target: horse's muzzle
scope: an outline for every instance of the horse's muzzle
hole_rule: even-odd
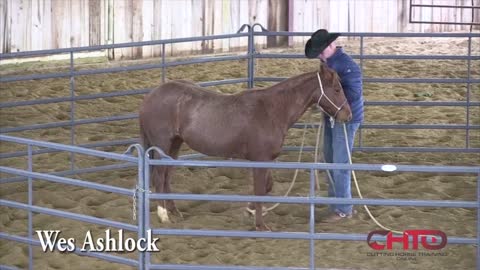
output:
[[[352,118],[352,113],[349,107],[347,106],[343,106],[340,111],[339,110],[336,116],[336,120],[340,122],[347,122],[351,120]]]

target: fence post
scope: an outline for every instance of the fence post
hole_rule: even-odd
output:
[[[143,189],[145,190],[142,203],[144,211],[143,228],[144,234],[147,229],[150,229],[150,193],[148,192],[150,184],[149,185],[150,179],[149,181],[150,175],[150,164],[149,149],[144,149],[143,158],[143,177],[142,181],[143,185]],[[147,270],[150,268],[150,252],[145,250],[144,259],[144,269]]]
[[[471,52],[471,48],[472,38],[470,35],[468,38],[468,49],[467,70],[467,77],[468,81],[467,83],[467,87],[466,102],[467,100],[466,109],[466,146],[465,146],[467,149],[470,148],[469,134],[470,128],[470,105],[471,85],[471,81],[470,83],[471,77],[471,56],[472,58]]]
[[[313,270],[315,269],[315,242],[314,238],[315,230],[315,205],[312,200],[315,196],[315,173],[314,169],[310,169],[310,189],[309,196],[311,201],[310,204],[310,221],[309,225],[310,241],[310,269]]]
[[[254,30],[252,26],[249,26],[248,29],[249,33],[248,38],[248,82],[248,88],[253,88],[254,86],[254,75],[255,77],[254,70],[255,63],[254,58],[255,49],[254,36]]]
[[[137,149],[137,154],[138,158],[137,163],[138,175],[137,184],[135,188],[135,193],[134,198],[137,209],[133,209],[133,211],[137,211],[138,215],[136,215],[138,228],[137,232],[138,236],[138,239],[147,237],[146,236],[144,223],[145,217],[144,198],[145,190],[149,189],[145,187],[144,174],[144,151],[143,147],[139,144],[131,145],[127,151],[128,152],[133,148]],[[138,263],[139,261],[138,270],[145,270],[145,252],[138,251]]]
[[[137,183],[134,190],[133,201],[133,219],[137,221],[137,239],[146,238],[145,225],[145,213],[144,202],[145,192],[149,189],[145,187],[144,166],[144,151],[143,147],[139,144],[134,144],[129,146],[125,154],[132,154],[134,148],[137,152],[137,164],[138,176]],[[138,251],[138,270],[145,270],[145,251]],[[148,248],[146,242],[143,247]]]
[[[255,37],[254,32],[255,34],[255,27],[258,26],[260,27],[262,32],[267,32],[268,30],[259,23],[255,23],[249,27],[249,48],[248,46],[249,54],[249,63],[248,67],[249,75],[249,88],[253,88],[255,85],[254,86],[255,80],[255,56],[256,52],[255,47],[255,43],[254,41]]]
[[[30,241],[28,248],[29,260],[29,270],[33,270],[33,250],[32,246],[33,228],[33,218],[31,209],[29,209],[28,214],[28,237]],[[33,188],[32,177],[28,177],[28,205],[31,206],[33,205]],[[33,171],[32,147],[32,146],[33,145],[29,144],[28,144],[27,148],[28,156],[28,171],[31,172]]]
[[[480,269],[480,209],[478,206],[477,208],[477,225],[476,246],[477,244],[476,251],[476,265],[477,269]],[[478,172],[477,177],[477,201],[479,205],[480,203],[480,172]]]
[[[360,37],[360,67],[362,78],[362,82],[363,80],[363,66],[364,48],[364,37],[362,34]],[[362,129],[361,124],[358,130],[358,147],[362,148]]]
[[[161,60],[162,66],[162,79],[161,83],[165,83],[166,75],[165,57],[165,53],[166,49],[165,48],[166,46],[164,42],[162,45],[162,62]]]
[[[75,145],[75,97],[75,93],[74,70],[74,52],[70,50],[70,96],[71,100],[70,104],[71,108],[70,113],[70,125],[71,145]],[[75,168],[74,164],[75,160],[74,161],[75,156],[73,152],[70,153],[71,170],[73,171]]]

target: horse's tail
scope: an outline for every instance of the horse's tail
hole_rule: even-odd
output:
[[[151,141],[150,141],[146,132],[143,127],[141,119],[140,120],[140,143],[145,151],[146,151],[152,146]],[[152,176],[153,172],[153,166],[150,166],[149,171],[150,178],[150,180]],[[153,158],[153,154],[150,154],[149,152],[149,158]],[[152,185],[152,184],[151,180],[150,181],[150,185]]]
[[[151,141],[150,141],[146,132],[143,127],[142,122],[140,119],[140,143],[144,149],[145,151],[151,147],[152,146]]]

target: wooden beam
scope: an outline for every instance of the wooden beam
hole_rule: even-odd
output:
[[[102,16],[101,9],[101,1],[91,0],[90,0],[88,4],[89,10],[89,44],[90,46],[101,45],[102,40],[101,39],[102,32],[101,21],[101,14]]]
[[[11,29],[11,20],[7,19],[11,17],[11,1],[13,0],[1,0],[0,3],[0,39],[1,53],[10,53],[11,51],[11,35],[10,37]]]
[[[135,42],[142,41],[143,37],[143,26],[142,22],[143,0],[133,0],[132,3],[132,41]],[[137,59],[142,58],[143,47],[133,47],[132,52],[132,57],[133,59]]]

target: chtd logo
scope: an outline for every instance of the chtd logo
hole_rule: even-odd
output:
[[[403,232],[403,235],[399,236],[394,235],[391,231],[381,230],[376,230],[369,233],[367,238],[367,242],[369,246],[373,249],[378,250],[385,250],[383,249],[391,250],[394,242],[403,243],[403,250],[413,249],[414,250],[418,250],[419,242],[419,238],[421,244],[425,249],[432,250],[438,250],[444,248],[447,243],[447,237],[445,233],[439,230],[407,230]],[[376,235],[379,236],[386,236],[386,244],[381,244],[371,239]],[[410,245],[409,247],[410,240],[412,245],[410,249]],[[440,238],[441,242],[437,243]]]

